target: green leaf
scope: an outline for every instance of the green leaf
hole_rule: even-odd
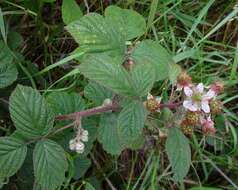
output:
[[[150,64],[154,67],[156,75],[156,80],[162,80],[168,77],[168,74],[169,64],[173,63],[172,57],[158,42],[150,40],[147,40],[143,41],[136,47],[132,53],[132,57],[136,64]]]
[[[144,124],[147,114],[147,112],[142,102],[132,102],[131,103],[125,106],[120,113],[118,119],[118,125],[119,129],[118,129],[121,134],[121,135],[126,136],[130,139],[134,139],[138,138],[138,135],[140,135],[144,126]]]
[[[122,135],[123,142],[125,147],[130,149],[135,150],[142,148],[145,142],[145,138],[143,134],[139,134],[136,136],[135,134],[133,138],[130,138],[130,136],[127,136],[126,132],[125,134],[120,133],[121,137]]]
[[[37,90],[30,88],[32,87],[21,86],[23,85],[18,85],[11,95],[10,100],[10,114],[15,126],[17,129],[19,133],[20,133],[25,137],[29,138],[33,138],[41,136],[48,134],[50,130],[53,126],[54,118],[54,116],[52,112],[48,107],[44,99]]]
[[[5,44],[1,41],[0,42],[0,88],[3,88],[8,86],[12,84],[17,78],[18,72],[16,67],[14,63],[13,62],[13,56],[12,58],[11,52]]]
[[[22,36],[17,32],[13,31],[10,31],[8,34],[8,41],[7,39],[8,43],[8,46],[13,50],[17,49],[21,44],[22,44],[23,40]]]
[[[80,8],[76,2],[75,0],[63,0],[61,11],[62,11],[62,17],[65,24],[68,24],[79,19],[83,16],[83,14]]]
[[[182,70],[180,66],[174,63],[172,64],[170,64],[169,67],[169,78],[171,82],[173,85],[176,84],[177,78],[179,74],[180,74]]]
[[[120,127],[118,124],[118,114],[112,113],[108,114],[101,115],[100,126],[98,130],[98,140],[102,145],[104,149],[104,150],[113,155],[119,155],[124,149],[129,148],[135,150],[141,147],[144,143],[144,138],[142,134],[133,134],[133,137],[129,135],[127,130],[121,131],[120,132]],[[131,126],[127,126],[125,127],[129,127]]]
[[[170,129],[168,137],[166,141],[166,150],[170,163],[172,166],[172,170],[174,174],[174,179],[177,181],[182,181],[183,179],[187,174],[189,170],[191,162],[191,152],[188,139],[184,136],[182,132],[177,128],[173,128],[171,129]]]
[[[52,109],[54,111],[55,115],[60,115],[67,114],[80,111],[84,109],[85,108],[85,104],[84,101],[79,94],[75,93],[59,92],[54,92],[47,96],[47,101]]]
[[[100,125],[100,126],[98,130],[98,139],[99,141],[102,145],[104,149],[105,150],[109,153],[113,155],[119,155],[124,148],[124,143],[122,143],[122,139],[123,140],[121,136],[119,136],[119,129],[117,123],[117,114],[105,114],[101,116]]]
[[[5,26],[4,17],[1,7],[0,10],[0,29],[1,35],[5,43],[7,43],[6,29]]]
[[[88,85],[84,88],[84,96],[88,99],[92,101],[97,105],[102,105],[103,101],[108,98],[111,99],[113,95],[113,93],[109,90],[95,82],[90,81]]]
[[[74,179],[77,180],[85,175],[85,174],[91,165],[91,163],[90,159],[86,158],[78,157],[74,159],[74,166],[75,172]]]
[[[17,175],[18,179],[22,179],[20,181],[20,183],[18,183],[20,189],[28,190],[32,190],[33,188],[32,188],[34,184],[35,179],[34,175],[33,164],[33,150],[34,146],[30,145],[31,146],[28,146],[27,154],[24,162],[22,166],[18,172]],[[37,189],[33,189],[35,190],[37,190]]]
[[[118,56],[122,57],[123,56],[126,49],[124,37],[118,32],[117,28],[113,27],[111,24],[106,21],[104,17],[98,14],[94,13],[91,13],[84,16],[78,20],[68,25],[66,28],[76,41],[76,42],[80,44],[80,47],[84,52],[89,53],[106,52],[110,55],[114,56]]]
[[[105,13],[106,18],[114,27],[119,29],[120,32],[126,36],[126,40],[130,40],[137,37],[142,36],[146,29],[146,24],[145,20],[142,15],[141,15],[135,11],[126,9],[122,9],[116,6],[110,6],[106,8]]]
[[[65,179],[65,173],[68,167],[67,161],[66,158],[65,153],[62,147],[53,141],[51,140],[46,140],[48,139],[40,141],[36,144],[33,154],[34,172],[36,180],[36,181],[41,187],[41,189],[53,190],[60,186],[63,182]]]
[[[27,152],[27,146],[20,140],[16,138],[10,137],[1,137],[0,140],[0,178],[9,177],[13,175],[19,170],[23,163],[25,159]]]
[[[87,182],[85,186],[85,190],[95,190],[95,189],[91,184]]]
[[[142,97],[148,94],[152,88],[154,83],[156,79],[156,77],[153,66],[149,64],[139,64],[134,67],[131,73],[132,80],[133,82],[133,86],[135,90],[137,95],[141,97]]]
[[[82,74],[86,77],[108,88],[118,94],[124,95],[127,96],[133,96],[134,92],[133,88],[130,83],[130,77],[128,72],[124,69],[122,65],[115,64],[112,59],[108,56],[104,55],[100,54],[102,55],[97,55],[91,56],[80,65],[79,68]]]

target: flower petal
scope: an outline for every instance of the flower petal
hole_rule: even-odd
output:
[[[196,87],[196,91],[200,93],[203,93],[204,89],[204,87],[203,83],[199,83]]]
[[[198,107],[196,103],[195,105],[191,100],[186,100],[183,102],[183,106],[187,109],[194,112],[194,111],[198,111]]]
[[[216,93],[212,90],[211,89],[204,95],[203,96],[203,100],[209,100],[213,98],[214,96],[215,98]]]
[[[162,98],[158,96],[156,98],[157,103],[161,104],[160,103]]]
[[[148,93],[147,96],[147,100],[152,99],[154,98],[152,94]]]
[[[193,93],[192,89],[188,87],[184,87],[184,92],[186,96],[190,97],[194,94]]]
[[[202,101],[201,104],[201,109],[206,113],[210,113],[210,109],[208,101]]]

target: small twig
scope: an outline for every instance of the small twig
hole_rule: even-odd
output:
[[[108,184],[110,186],[111,190],[117,190],[113,185],[111,182],[102,170],[101,167],[91,152],[90,155],[94,164],[95,164],[98,170],[100,170],[100,171]]]
[[[84,0],[84,3],[87,10],[87,14],[90,12],[89,7],[87,0]]]
[[[204,155],[202,156],[215,168],[218,173],[220,173],[220,175],[224,177],[236,190],[238,190],[238,187],[226,174],[219,168],[217,166],[210,158]]]
[[[56,130],[48,135],[48,136],[52,136],[64,130],[72,127],[73,125],[74,127],[74,123],[71,123],[67,125]]]
[[[1,101],[6,104],[9,104],[9,102],[3,98],[0,98],[0,102]]]
[[[66,129],[70,128],[75,124],[73,123],[75,122],[71,123],[56,130],[48,134],[47,135],[32,139],[26,143],[29,144],[36,142],[36,141],[44,139],[48,137],[53,136],[58,133]]]

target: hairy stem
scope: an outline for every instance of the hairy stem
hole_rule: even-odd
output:
[[[98,114],[113,111],[118,111],[120,109],[120,105],[119,107],[118,103],[111,103],[113,104],[105,105],[100,106],[85,110],[78,112],[73,113],[65,115],[60,115],[55,117],[55,120],[74,120],[79,117],[84,116],[89,116]],[[160,104],[160,108],[168,108],[172,109],[176,108],[182,104],[183,103],[179,102],[177,103],[168,103]]]
[[[116,111],[120,108],[118,104],[114,104],[113,102],[113,104],[102,106],[96,107],[89,109],[78,112],[73,113],[65,115],[60,115],[55,117],[55,120],[73,120],[77,118],[78,117],[85,116],[89,116],[98,114],[107,112],[112,111]]]

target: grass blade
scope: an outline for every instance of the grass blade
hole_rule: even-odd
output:
[[[7,43],[7,38],[6,33],[4,20],[3,15],[3,13],[0,7],[0,29],[4,42]]]
[[[231,73],[230,76],[230,80],[235,79],[237,75],[238,63],[238,41],[237,44],[236,48],[234,61],[232,67]]]
[[[238,11],[238,7],[235,7],[233,11],[227,16],[218,24],[209,32],[197,43],[197,45],[201,43],[208,38],[218,30],[230,20],[237,15]]]

